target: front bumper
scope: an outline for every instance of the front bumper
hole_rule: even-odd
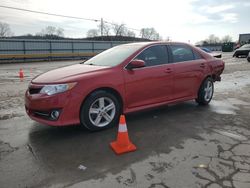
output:
[[[30,94],[29,90],[27,90],[25,96],[25,106],[26,112],[29,116],[32,119],[43,124],[45,124],[53,126],[58,126],[73,125],[78,124],[80,123],[80,119],[79,117],[81,105],[83,98],[80,94],[73,92],[72,91],[72,90],[50,96],[43,94],[38,93],[36,94]],[[55,120],[50,117],[50,115],[53,110],[58,110],[60,113],[59,117]]]

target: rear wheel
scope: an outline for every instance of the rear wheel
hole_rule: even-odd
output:
[[[198,98],[196,100],[197,103],[201,105],[205,105],[209,104],[209,103],[211,100],[213,96],[214,89],[213,80],[213,79],[209,77],[205,79],[200,87],[198,94]]]
[[[88,129],[92,131],[96,131],[111,127],[117,124],[118,122],[121,111],[120,109],[120,105],[116,97],[112,94],[103,90],[93,92],[86,100],[81,107],[80,116],[81,125]]]

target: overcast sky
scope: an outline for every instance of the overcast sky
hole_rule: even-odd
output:
[[[98,19],[102,18],[110,22],[123,23],[128,27],[139,29],[146,27],[154,27],[165,40],[168,37],[175,41],[179,41],[195,43],[206,38],[211,34],[221,37],[226,35],[230,35],[237,41],[239,33],[250,33],[250,0],[152,0],[126,0],[122,1],[116,0],[30,0],[0,0],[0,5],[10,6],[58,14],[88,18]],[[96,22],[56,17],[24,12],[2,8],[0,8],[0,21],[8,23],[15,34],[20,35],[29,33],[34,34],[38,32],[43,28],[49,25],[63,28],[65,36],[70,37],[85,37],[87,30],[98,27]]]

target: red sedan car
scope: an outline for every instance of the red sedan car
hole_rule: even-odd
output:
[[[92,131],[98,130],[110,127],[117,124],[120,113],[127,113],[177,102],[195,99],[197,103],[204,105],[208,104],[212,98],[214,90],[213,82],[220,81],[220,76],[224,69],[224,62],[209,55],[198,48],[185,43],[151,42],[144,43],[132,43],[114,47],[103,52],[83,63],[56,69],[45,73],[33,79],[30,84],[25,96],[25,105],[27,114],[34,120],[42,123],[54,126],[58,126],[78,124]]]

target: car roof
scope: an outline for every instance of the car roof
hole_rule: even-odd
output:
[[[121,44],[124,45],[128,46],[133,45],[141,45],[139,46],[144,47],[154,45],[163,45],[178,44],[189,45],[191,44],[180,42],[176,42],[160,41],[152,41],[148,42],[137,42],[133,43]]]

